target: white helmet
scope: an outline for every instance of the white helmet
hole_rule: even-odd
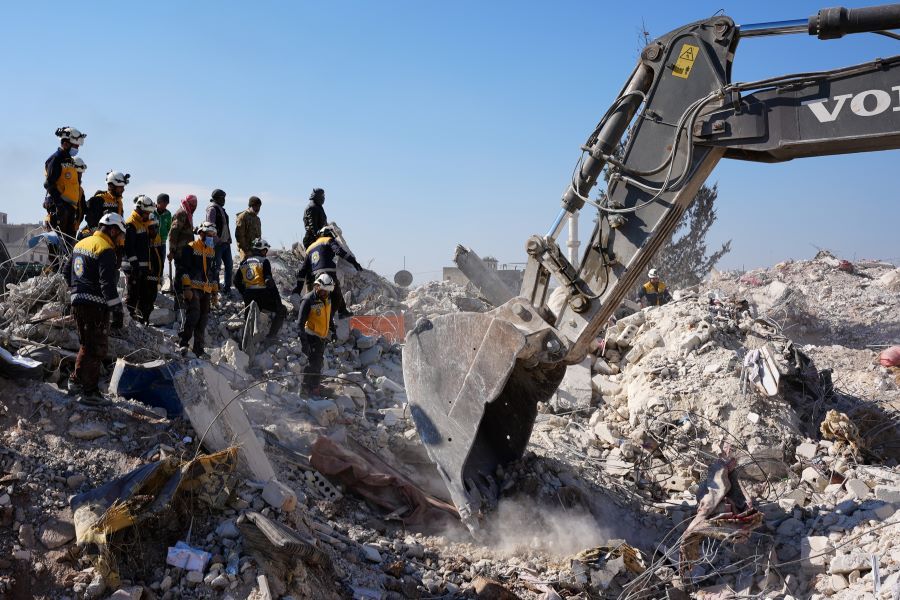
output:
[[[251,245],[251,249],[256,250],[260,250],[267,249],[271,248],[270,244],[265,240],[261,238],[257,238],[252,241]]]
[[[73,127],[65,126],[57,129],[55,133],[62,141],[67,141],[76,146],[83,144],[86,135]]]
[[[120,214],[114,212],[103,215],[99,221],[100,226],[116,226],[125,234],[126,229],[124,220]]]
[[[134,200],[135,210],[147,213],[154,211],[156,207],[154,201],[146,195],[138,195]]]
[[[217,235],[217,229],[215,224],[208,221],[204,221],[195,229],[196,234],[205,233],[212,235]]]
[[[657,271],[655,268],[651,268],[648,273],[649,278],[658,278],[659,276]]]
[[[327,273],[323,273],[317,276],[314,283],[324,290],[329,292],[333,291],[335,287],[335,283],[333,278]]]
[[[129,182],[130,178],[130,174],[124,174],[120,172],[108,171],[106,179],[107,183],[122,187],[126,186]]]
[[[331,222],[321,228],[318,233],[320,235],[329,235],[332,237],[337,237],[341,235],[342,231],[335,222]]]
[[[73,162],[74,162],[75,170],[79,173],[84,173],[87,168],[86,164],[80,157],[76,157]]]

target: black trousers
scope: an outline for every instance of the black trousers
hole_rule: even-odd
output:
[[[137,309],[138,314],[141,320],[145,325],[149,323],[150,316],[154,309],[156,298],[158,294],[158,290],[159,280],[145,277],[141,283],[140,294]]]
[[[327,341],[315,335],[307,334],[309,349],[307,357],[309,361],[304,370],[303,380],[301,388],[303,392],[309,393],[318,391],[321,381],[321,373],[324,361],[324,354]]]
[[[279,294],[276,289],[268,288],[266,289],[251,289],[247,290],[242,294],[246,306],[255,301],[261,310],[273,312],[275,316],[271,324],[267,337],[271,338],[276,336],[280,330],[287,315],[287,311],[282,302]]]
[[[211,295],[193,288],[191,300],[185,300],[186,315],[180,334],[180,347],[187,347],[193,337],[193,352],[199,356],[205,351],[205,332],[209,316]]]

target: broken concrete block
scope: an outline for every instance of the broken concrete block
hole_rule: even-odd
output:
[[[695,333],[691,333],[684,338],[681,342],[679,347],[682,353],[686,355],[695,350],[699,347],[702,343],[700,336]]]
[[[598,374],[605,375],[613,375],[619,373],[619,369],[618,366],[610,365],[607,361],[602,358],[597,358],[594,363],[593,367],[593,371]]]
[[[638,331],[638,324],[630,323],[625,326],[620,334],[616,337],[615,342],[616,345],[621,348],[626,347],[630,347]]]
[[[617,446],[620,438],[617,430],[613,430],[606,422],[599,422],[593,426],[593,433],[602,441],[612,446]]]
[[[40,542],[47,548],[52,550],[66,544],[75,538],[76,533],[74,525],[69,522],[53,519],[46,524],[40,534]]]
[[[593,390],[591,382],[591,358],[587,357],[578,364],[569,366],[556,392],[554,404],[557,411],[563,411],[589,407],[593,396]]]
[[[845,482],[845,486],[848,492],[849,492],[857,499],[862,500],[866,498],[870,491],[868,485],[863,481],[859,479],[850,479]]]
[[[359,358],[360,363],[364,368],[376,363],[380,360],[383,350],[380,345],[375,345],[360,353]]]
[[[808,460],[812,460],[815,456],[817,452],[818,446],[817,444],[808,442],[804,442],[796,447],[795,454],[798,458],[802,458]]]
[[[387,391],[394,393],[405,393],[405,388],[391,379],[385,376],[383,377],[379,377],[376,382],[376,385],[380,390]]]
[[[829,571],[833,574],[848,574],[855,570],[864,571],[871,570],[871,564],[870,555],[859,550],[855,550],[848,554],[839,554],[831,559],[829,565]]]
[[[100,438],[108,434],[107,428],[105,424],[98,422],[88,422],[86,423],[76,424],[68,430],[69,435],[75,438],[88,441]]]
[[[875,488],[875,493],[876,499],[896,505],[900,505],[900,488],[886,485],[877,485]]]
[[[828,485],[828,480],[813,467],[807,467],[802,472],[801,479],[811,485],[814,491],[821,492],[825,491],[825,490]]]
[[[594,388],[601,396],[607,399],[622,393],[622,386],[617,382],[610,380],[607,376],[597,375],[592,378],[591,382]]]
[[[337,405],[333,401],[325,399],[308,399],[305,403],[310,413],[319,424],[324,427],[329,427],[337,421],[340,415]]]
[[[826,563],[827,556],[827,552],[831,547],[828,537],[824,536],[805,536],[801,538],[801,568],[808,571],[822,571]]]
[[[195,431],[204,432],[203,445],[214,453],[237,445],[239,449],[238,469],[256,481],[269,481],[275,477],[275,472],[260,441],[255,434],[236,392],[231,388],[227,379],[210,364],[201,362],[193,362],[191,366],[177,373],[173,379],[187,415]]]
[[[375,336],[366,336],[364,335],[359,337],[356,341],[356,347],[361,350],[365,350],[374,347],[378,342],[378,338]]]
[[[262,495],[263,500],[271,506],[280,510],[287,512],[291,512],[297,507],[297,498],[295,493],[291,488],[274,478],[269,480],[263,490]]]
[[[149,318],[150,324],[156,326],[164,326],[173,324],[177,318],[177,313],[173,310],[165,308],[155,308]]]
[[[335,334],[338,342],[343,342],[347,341],[350,337],[350,319],[335,319]]]

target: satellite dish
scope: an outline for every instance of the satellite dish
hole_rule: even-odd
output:
[[[408,271],[404,269],[397,272],[394,276],[394,283],[402,287],[407,287],[412,283],[413,279],[413,275]]]

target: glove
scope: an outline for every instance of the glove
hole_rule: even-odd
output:
[[[124,325],[124,312],[121,310],[117,310],[112,313],[111,326],[113,330],[121,330]]]
[[[184,300],[188,302],[192,301],[194,296],[194,292],[190,289],[189,288],[185,288],[182,295]]]

